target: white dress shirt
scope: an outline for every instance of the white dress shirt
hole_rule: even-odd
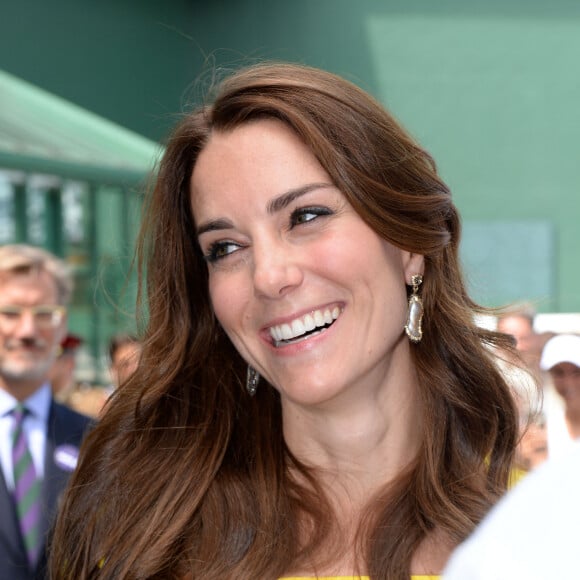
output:
[[[23,427],[37,475],[41,479],[44,475],[44,463],[46,444],[47,425],[51,401],[51,390],[50,385],[46,383],[32,395],[22,402],[28,412],[24,419]],[[0,388],[0,461],[4,477],[9,490],[13,491],[14,487],[12,457],[12,435],[14,427],[14,419],[11,413],[19,401]]]

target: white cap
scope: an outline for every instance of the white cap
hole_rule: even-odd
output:
[[[540,361],[540,368],[543,370],[549,370],[559,363],[568,362],[580,368],[580,336],[569,334],[564,335],[559,335],[552,338],[546,343],[543,349]]]

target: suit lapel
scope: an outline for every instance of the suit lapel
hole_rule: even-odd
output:
[[[49,418],[46,445],[44,493],[45,504],[47,508],[47,521],[51,523],[57,510],[61,495],[75,466],[75,454],[78,454],[78,446],[80,442],[76,437],[71,442],[71,426],[66,416],[66,411],[60,406],[52,402]]]

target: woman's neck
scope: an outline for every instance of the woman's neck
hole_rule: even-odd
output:
[[[332,401],[323,407],[307,408],[287,402],[283,404],[285,440],[292,453],[304,464],[314,468],[321,477],[350,491],[360,493],[368,499],[369,494],[382,487],[409,465],[417,455],[421,442],[421,415],[417,391],[414,383],[409,382],[394,389],[378,389],[367,396],[356,396],[338,401]]]
[[[371,521],[375,509],[370,506],[379,493],[388,493],[388,486],[414,465],[421,448],[423,433],[423,410],[414,368],[389,374],[390,380],[380,384],[357,384],[351,386],[323,404],[306,406],[287,399],[282,400],[284,435],[287,446],[294,456],[309,469],[323,490],[332,510],[333,527],[325,545],[320,547],[320,561],[309,570],[321,576],[364,574],[367,566],[358,551],[366,549],[359,544],[357,538],[366,537],[364,529]],[[430,548],[426,546],[414,567],[419,571],[431,566]],[[300,482],[302,475],[298,471],[295,475]]]

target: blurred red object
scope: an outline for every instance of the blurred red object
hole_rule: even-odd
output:
[[[84,341],[80,336],[73,334],[68,334],[63,340],[60,345],[63,352],[66,351],[73,351],[77,349]]]

